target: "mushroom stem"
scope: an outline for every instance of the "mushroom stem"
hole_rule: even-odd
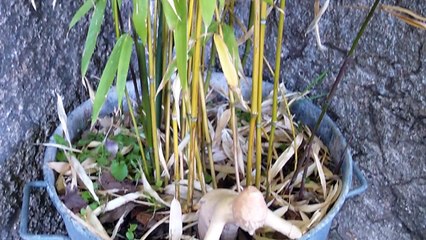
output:
[[[210,225],[206,234],[204,240],[216,240],[220,239],[220,237],[222,233],[222,231],[226,223],[223,221],[216,221],[215,223]]]
[[[287,236],[291,239],[296,239],[301,237],[302,233],[300,229],[296,226],[289,222],[276,215],[271,211],[269,209],[264,225],[273,229]]]

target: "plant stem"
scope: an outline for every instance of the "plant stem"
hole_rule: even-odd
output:
[[[238,140],[237,121],[235,111],[235,103],[233,91],[229,89],[229,98],[231,114],[230,123],[231,121],[231,127],[233,135],[233,144],[234,164],[235,176],[236,180],[237,190],[239,193],[241,190],[239,168],[239,164],[238,159],[239,161],[238,150],[238,144],[239,144]]]
[[[148,17],[148,35],[147,42],[148,40],[149,62],[150,73],[149,82],[150,87],[149,96],[149,102],[151,115],[150,122],[151,120],[152,142],[152,151],[154,156],[155,174],[156,183],[161,182],[161,172],[159,156],[158,141],[157,126],[157,122],[155,105],[155,101],[156,85],[154,77],[154,65],[152,39],[152,30],[150,26],[150,17]],[[149,10],[148,13],[149,15]]]
[[[171,81],[169,80],[166,85],[166,90],[167,91],[163,92],[165,101],[164,99],[165,121],[165,135],[166,133],[165,140],[165,154],[166,154],[165,158],[169,160],[170,154],[170,114],[171,98],[170,93],[171,95]],[[170,63],[172,59],[173,43],[172,34],[170,31],[170,34],[166,34],[170,36],[168,40],[168,47],[166,51],[168,51],[168,61]],[[164,63],[162,67],[165,67],[166,63]],[[167,59],[165,58],[164,62],[166,62]]]
[[[208,120],[206,108],[206,103],[204,86],[203,84],[199,84],[200,99],[201,103],[202,119],[204,135],[207,147],[208,153],[208,157],[210,169],[210,172],[212,179],[213,188],[216,189],[217,187],[216,177],[215,172],[214,163],[212,153],[212,141],[210,133],[208,127]]]
[[[261,173],[262,167],[261,169],[262,157],[262,119],[261,115],[262,111],[262,97],[263,67],[264,43],[265,36],[266,20],[267,15],[266,8],[266,2],[262,1],[261,6],[261,15],[259,23],[260,27],[260,39],[259,54],[258,69],[259,67],[258,74],[258,95],[257,102],[258,106],[257,108],[258,112],[256,128],[256,187],[260,190]]]
[[[164,34],[165,35],[163,30],[164,28],[164,15],[163,11],[162,6],[161,4],[155,3],[157,4],[160,18],[158,22],[157,40],[156,47],[156,51],[155,76],[156,88],[157,90],[161,82],[164,71],[163,66],[163,59],[166,59],[165,53],[167,53],[162,49],[166,49],[166,44],[163,43],[166,41]],[[162,101],[162,92],[160,92],[156,98],[155,100],[156,108],[155,106],[156,112],[156,116],[157,126],[161,126],[162,112],[162,107],[161,109]],[[156,26],[155,23],[154,26]]]
[[[249,134],[248,145],[247,164],[246,185],[249,186],[252,184],[251,175],[252,171],[253,151],[253,147],[254,135],[256,120],[258,116],[258,92],[259,88],[258,84],[259,84],[258,80],[259,76],[259,57],[260,51],[259,47],[260,39],[260,0],[254,0],[254,36],[253,49],[254,53],[253,62],[252,87],[251,108],[251,114]]]
[[[248,58],[248,55],[251,49],[251,45],[252,43],[251,38],[250,38],[246,40],[244,52],[242,58],[242,66],[246,66],[246,62]],[[253,25],[253,24],[255,12],[255,8],[254,1],[251,1],[250,6],[249,21],[247,29],[248,32]]]
[[[175,160],[174,167],[175,189],[175,194],[177,199],[179,200],[180,198],[180,193],[179,186],[180,178],[179,159],[178,140],[178,135],[177,116],[175,104],[173,104],[172,122],[173,130],[173,140],[174,160]],[[179,101],[175,99],[174,99],[174,101]]]
[[[201,72],[200,74],[201,52],[201,43],[202,45],[201,32],[202,22],[200,5],[198,6],[196,14],[195,37],[195,47],[192,62],[192,67],[191,100],[191,109],[190,134],[190,157],[189,161],[191,166],[193,166],[194,156],[196,150],[195,146],[196,146],[197,137],[196,130],[198,115],[199,89],[200,80]],[[188,200],[192,202],[193,182],[193,178],[190,178],[188,182]],[[190,11],[190,15],[193,13]],[[202,164],[201,163],[196,165]]]
[[[152,133],[151,120],[150,122],[151,117],[151,113],[149,100],[148,79],[146,65],[145,47],[138,39],[137,34],[133,28],[134,33],[133,38],[136,48],[136,53],[138,61],[139,67],[139,75],[141,83],[142,93],[142,113],[141,111],[142,124],[146,137],[149,149],[152,149]]]
[[[145,153],[142,142],[140,138],[140,135],[138,130],[137,123],[133,109],[127,89],[125,89],[125,94],[130,114],[135,131],[136,137],[139,146],[141,157],[142,155],[142,160],[143,168],[144,170],[148,180],[151,179],[151,176],[148,165],[145,155]]]
[[[266,172],[268,173],[271,166],[272,160],[273,146],[275,138],[275,132],[278,112],[277,114],[278,103],[277,98],[278,98],[279,82],[280,75],[281,57],[282,43],[284,28],[284,23],[285,17],[284,13],[279,12],[278,32],[276,49],[275,64],[274,78],[273,95],[272,117],[271,124],[271,128],[269,138],[269,142],[267,158],[267,168]],[[280,4],[280,8],[284,11],[285,10],[286,0],[281,0]],[[289,110],[287,100],[283,92],[283,97],[285,101],[288,112]],[[267,197],[269,194],[269,186],[271,182],[267,181]],[[293,139],[295,139],[295,134],[294,127],[292,127]],[[290,114],[288,114],[290,120],[291,119]],[[296,160],[297,159],[297,155],[295,155]],[[267,179],[269,180],[269,176]]]
[[[196,166],[198,178],[199,179],[203,194],[205,194],[207,193],[206,188],[205,180],[203,172],[203,166],[201,160],[200,153],[197,141],[195,141],[195,146],[194,144],[195,149],[194,149],[196,161],[197,168]]]
[[[209,85],[211,78],[212,71],[215,64],[215,60],[217,56],[217,52],[215,44],[212,43],[211,49],[210,53],[209,64],[207,68],[207,72],[206,79],[204,85],[204,89],[207,91],[209,87]]]
[[[324,103],[323,104],[321,113],[317,121],[310,137],[307,143],[306,149],[301,161],[298,165],[290,182],[287,188],[289,188],[295,180],[298,173],[308,158],[311,148],[314,137],[328,108],[330,102],[336,91],[339,84],[343,78],[346,71],[350,62],[352,62],[352,56],[358,44],[359,40],[363,34],[377,7],[380,1],[381,0],[375,0],[375,1],[371,8],[356,36],[354,40],[351,48],[348,54],[344,60],[337,76],[332,86],[331,90],[330,90]],[[304,181],[304,179],[301,180]]]

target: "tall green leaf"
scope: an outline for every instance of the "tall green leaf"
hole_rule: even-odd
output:
[[[178,72],[181,83],[182,88],[185,89],[187,88],[187,31],[187,24],[186,19],[187,15],[186,2],[187,1],[181,0],[177,1],[176,8],[181,20],[177,22],[176,28],[174,32],[176,37],[174,38],[176,54]]]
[[[80,21],[83,16],[94,6],[96,1],[94,0],[86,0],[83,5],[79,8],[73,17],[70,23],[69,24],[69,30],[79,21]]]
[[[210,26],[210,24],[212,21],[214,12],[216,5],[216,0],[202,0],[200,1],[201,7],[201,13],[203,20],[204,23],[206,27]]]
[[[89,26],[88,32],[85,43],[82,59],[81,67],[81,71],[82,77],[84,77],[87,71],[90,61],[91,58],[94,52],[95,47],[97,38],[101,29],[101,25],[104,17],[104,15],[106,4],[106,0],[98,0]]]
[[[104,103],[108,92],[112,84],[118,67],[118,63],[120,59],[120,55],[123,42],[125,38],[125,35],[122,35],[118,40],[115,45],[111,53],[103,71],[93,104],[92,119],[91,125],[93,126],[97,119]]]
[[[232,27],[226,24],[224,24],[222,25],[223,33],[223,39],[225,42],[233,58],[236,56],[238,56],[238,45],[235,37],[234,30]]]
[[[126,82],[128,73],[129,65],[131,57],[133,42],[131,36],[127,34],[123,34],[122,37],[124,38],[122,44],[120,56],[118,64],[117,76],[116,83],[116,87],[118,103],[119,108],[120,108],[125,89]]]
[[[148,0],[133,0],[133,11],[132,18],[135,30],[141,39],[143,44],[146,45],[147,37],[147,24],[148,10],[149,4]]]
[[[174,2],[174,0],[162,0],[162,4],[164,12],[166,19],[168,25],[170,30],[174,30],[176,28],[178,21],[180,21],[179,17],[177,14]],[[187,19],[185,18],[184,18],[185,20]]]

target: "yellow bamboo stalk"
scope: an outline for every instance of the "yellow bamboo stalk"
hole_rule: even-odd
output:
[[[201,47],[202,43],[201,34],[202,21],[201,14],[201,10],[198,5],[196,14],[195,37],[195,46],[194,53],[192,59],[192,64],[191,101],[191,110],[190,133],[190,149],[189,168],[188,191],[188,195],[187,202],[190,207],[192,203],[193,191],[193,182],[194,180],[193,173],[191,170],[194,164],[194,155],[196,150],[196,146],[197,136],[196,131],[198,115],[199,92],[200,78]],[[201,161],[200,164],[196,164],[201,168]]]
[[[189,0],[189,5],[187,6],[189,6],[188,10],[189,10],[187,18],[187,39],[189,39],[191,34],[192,25],[193,17],[193,12],[195,8],[194,7],[194,0]]]
[[[281,57],[282,43],[284,28],[284,23],[285,17],[284,13],[280,13],[278,27],[278,33],[277,40],[275,61],[274,80],[273,101],[272,114],[271,125],[270,136],[267,159],[267,172],[269,172],[270,167],[272,163],[273,145],[274,140],[275,136],[275,131],[276,127],[278,102],[277,100],[278,96],[278,88],[280,76]],[[295,139],[295,131],[294,127],[290,113],[287,99],[285,96],[285,89],[283,89],[283,93],[284,103],[287,113],[289,117],[292,130],[293,139]],[[285,0],[281,0],[280,5],[281,10],[285,12],[285,8],[286,2]],[[297,151],[295,151],[295,161],[297,165]],[[269,192],[269,188],[270,182],[267,182],[268,187],[267,188],[267,192]],[[295,146],[296,148],[296,141]]]
[[[208,159],[210,168],[210,172],[212,179],[213,188],[216,189],[217,187],[216,177],[215,172],[214,163],[212,153],[212,141],[210,133],[208,127],[208,120],[206,108],[206,102],[205,95],[204,84],[199,84],[200,91],[200,96],[201,106],[202,116],[203,130],[206,143],[208,152]]]
[[[258,92],[259,84],[258,80],[259,76],[259,57],[260,53],[259,49],[260,41],[260,0],[254,0],[254,33],[253,50],[254,54],[253,61],[252,86],[251,107],[251,114],[249,134],[248,144],[247,163],[246,185],[248,186],[252,184],[251,174],[252,170],[253,152],[253,147],[255,127],[256,122],[258,115]]]
[[[267,15],[266,8],[267,6],[265,1],[262,1],[261,6],[261,15],[259,25],[260,23],[260,37],[259,56],[258,87],[258,97],[257,101],[259,115],[262,112],[262,92],[263,70],[263,66],[264,44],[266,24],[266,19]],[[257,116],[256,133],[256,188],[260,188],[261,173],[262,153],[262,141],[261,137],[262,133],[262,129],[261,125],[262,123],[262,119],[261,115]]]
[[[179,144],[178,139],[178,135],[177,116],[176,109],[173,104],[172,122],[173,132],[173,141],[174,161],[174,171],[175,189],[175,193],[176,199],[180,200],[180,192],[179,188],[180,176],[179,152],[178,147]],[[179,101],[175,99],[174,101]]]
[[[203,172],[203,168],[199,150],[198,143],[199,142],[195,141],[195,150],[194,148],[196,162],[197,176],[200,182],[201,187],[203,194],[205,194],[207,193],[206,188],[205,180]]]
[[[236,180],[237,190],[239,193],[241,190],[241,186],[239,173],[238,152],[238,133],[236,120],[235,107],[235,103],[233,91],[229,90],[229,97],[231,113],[231,120],[230,118],[231,123],[231,127],[233,135],[233,145],[234,165],[235,176]]]

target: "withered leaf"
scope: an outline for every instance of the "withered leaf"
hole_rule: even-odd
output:
[[[77,188],[71,189],[70,186],[66,186],[66,191],[64,195],[60,197],[60,198],[67,207],[69,209],[75,213],[77,213],[81,210],[79,209],[86,208],[87,204],[83,199],[79,193]]]
[[[125,193],[133,192],[138,191],[136,187],[130,180],[118,181],[114,178],[110,172],[105,170],[106,171],[103,171],[100,178],[100,182],[99,182],[101,186],[104,190],[118,189]]]
[[[132,202],[130,202],[126,204],[106,213],[102,215],[99,219],[102,223],[111,223],[117,221],[123,214],[128,213],[134,208],[135,208],[136,204]]]

